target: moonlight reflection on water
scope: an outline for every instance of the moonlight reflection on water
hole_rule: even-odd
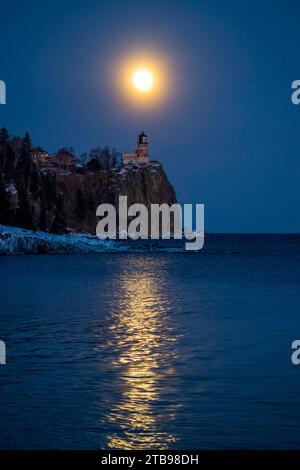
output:
[[[176,342],[178,338],[172,325],[171,311],[163,278],[158,279],[155,275],[155,259],[150,261],[146,269],[142,259],[137,263],[127,263],[120,277],[120,284],[115,305],[117,311],[111,316],[110,331],[110,345],[118,354],[112,366],[119,371],[121,395],[120,400],[113,404],[107,418],[109,422],[115,424],[118,430],[108,437],[107,447],[114,449],[136,449],[167,448],[176,441],[176,436],[165,432],[161,428],[161,424],[175,418],[178,406],[173,403],[168,403],[167,395],[170,388],[176,385],[176,375],[174,363],[177,356]]]

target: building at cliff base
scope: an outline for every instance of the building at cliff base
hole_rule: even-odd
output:
[[[136,151],[128,153],[124,153],[123,156],[123,164],[128,164],[133,162],[136,163],[145,163],[149,162],[148,147],[147,137],[142,130],[142,133],[138,136],[138,140],[137,144],[138,146]]]

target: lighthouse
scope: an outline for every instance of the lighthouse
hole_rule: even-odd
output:
[[[138,138],[138,145],[137,152],[138,158],[148,161],[149,160],[148,155],[148,146],[147,137],[144,133],[142,130],[142,132]]]
[[[140,135],[139,133],[137,144],[137,150],[134,152],[128,153],[124,153],[123,156],[123,164],[127,164],[132,162],[139,163],[145,163],[149,162],[148,147],[148,143],[146,134],[145,134],[143,130]]]

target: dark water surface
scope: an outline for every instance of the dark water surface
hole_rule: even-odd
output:
[[[8,449],[58,449],[143,448],[151,449],[174,448],[180,449],[267,448],[300,448],[300,368],[291,363],[291,342],[300,338],[300,236],[209,236],[202,253],[121,253],[97,255],[67,255],[13,256],[0,258],[0,338],[7,344],[7,365],[0,367],[0,447]]]

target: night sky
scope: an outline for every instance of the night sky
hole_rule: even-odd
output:
[[[108,145],[122,151],[135,149],[137,133],[143,129],[149,137],[151,158],[161,161],[181,203],[205,203],[206,230],[213,232],[300,232],[300,107],[291,103],[291,82],[300,78],[300,1],[217,0],[177,1],[111,1],[87,0],[16,1],[0,2],[0,79],[7,83],[7,104],[0,107],[0,126],[6,126],[11,134],[23,135],[28,129],[35,144],[40,144],[51,152],[62,146],[72,146],[78,154],[93,147]],[[129,107],[116,90],[112,65],[136,50],[166,58],[171,90],[167,100],[150,109]]]

